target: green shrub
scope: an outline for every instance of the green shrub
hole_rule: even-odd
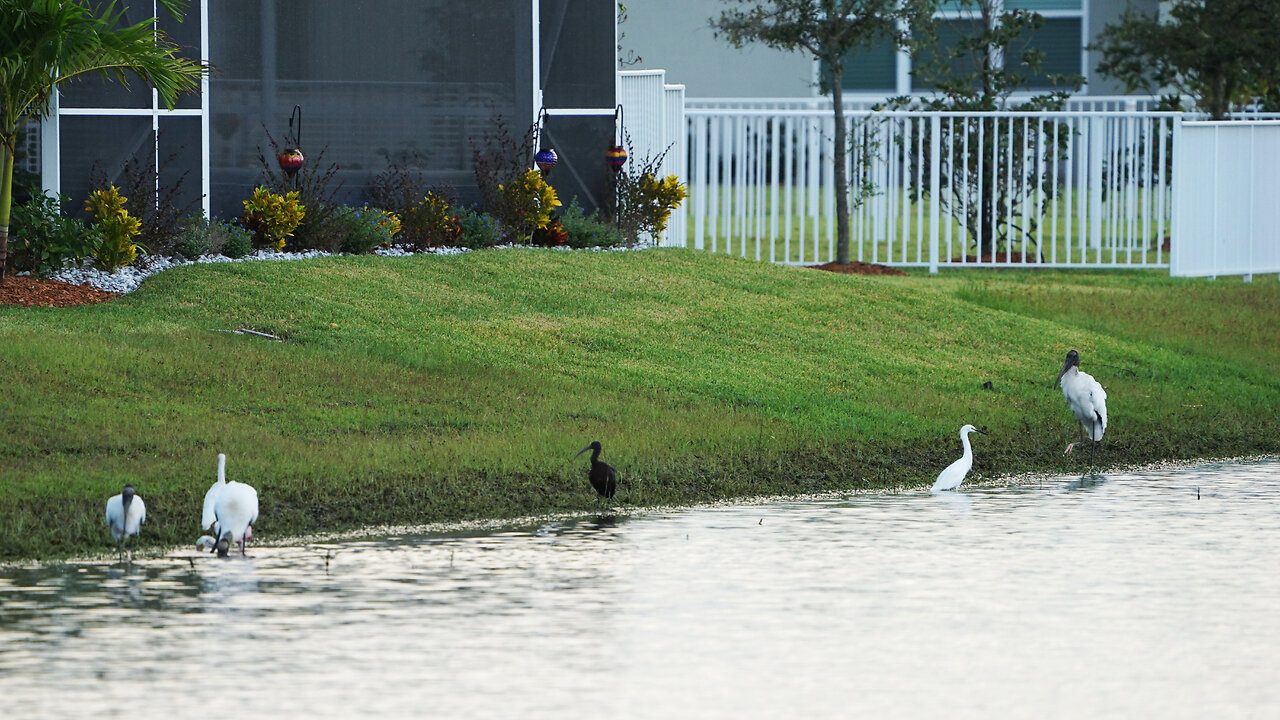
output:
[[[263,186],[255,188],[253,196],[243,202],[245,210],[244,225],[254,232],[254,241],[256,245],[281,251],[285,248],[286,238],[291,236],[301,223],[306,214],[306,208],[298,200],[298,191],[292,191],[282,194],[274,193]]]
[[[455,208],[454,213],[458,220],[462,231],[456,242],[456,246],[477,249],[492,247],[501,243],[502,235],[497,221],[489,215],[471,208]]]
[[[334,223],[342,231],[342,239],[338,247],[341,252],[356,254],[365,253],[391,240],[400,230],[399,220],[394,213],[376,208],[362,207],[364,208],[351,208],[335,217]]]
[[[565,245],[577,249],[599,247],[614,247],[628,244],[628,239],[617,227],[600,219],[597,214],[587,215],[574,198],[561,215],[560,220],[567,235]]]
[[[237,259],[250,254],[253,250],[253,233],[238,223],[228,222],[217,219],[210,221],[210,228],[215,227],[224,237],[221,253],[226,257]]]
[[[97,190],[91,193],[85,203],[85,209],[95,217],[95,227],[101,236],[94,251],[95,264],[101,269],[112,271],[130,264],[135,260],[141,247],[134,241],[141,231],[141,222],[124,208],[126,198],[120,195],[116,187],[112,186],[106,190]]]
[[[411,208],[401,217],[402,231],[405,242],[415,247],[444,246],[455,246],[462,234],[459,216],[454,214],[450,197],[442,190],[429,190],[418,203]]]
[[[77,264],[92,255],[102,236],[77,219],[62,216],[59,202],[67,202],[65,197],[57,198],[37,193],[27,202],[13,207],[10,220],[9,263],[16,270],[24,270],[38,276],[61,268],[68,263]]]
[[[223,254],[229,257],[241,257],[252,250],[252,234],[247,230],[238,224],[225,222],[219,219],[207,220],[202,216],[189,216],[181,223],[174,241],[174,252],[187,259],[195,259],[205,255]]]

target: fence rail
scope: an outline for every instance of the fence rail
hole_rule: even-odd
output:
[[[1180,114],[1152,112],[1037,112],[1021,113],[854,111],[845,116],[850,147],[843,162],[850,185],[851,260],[902,266],[1005,266],[1012,263],[1045,267],[1169,267],[1166,242],[1171,228],[1171,167],[1181,123]],[[815,264],[835,260],[834,119],[829,109],[719,109],[687,107],[690,199],[687,244],[692,247],[782,263]]]

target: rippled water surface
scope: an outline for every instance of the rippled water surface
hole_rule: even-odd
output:
[[[128,573],[108,563],[0,568],[0,714],[7,718],[367,717],[1056,717],[1177,718],[1280,717],[1280,462],[1259,462],[1111,475],[1086,483],[1075,477],[944,494],[908,493],[582,518],[475,533],[399,537],[316,546],[255,548],[248,559],[221,560],[193,552],[136,562]]]

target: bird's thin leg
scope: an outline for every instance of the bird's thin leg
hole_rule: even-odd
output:
[[[246,555],[245,545],[245,541],[243,538],[239,541],[239,545],[241,552],[242,556]]]
[[[120,563],[123,564],[124,562],[124,558],[122,541],[121,539],[117,539],[118,558]]]

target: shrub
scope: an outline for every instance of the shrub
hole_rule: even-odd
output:
[[[97,267],[110,271],[128,265],[136,259],[139,247],[134,241],[141,231],[141,224],[138,219],[130,215],[124,207],[126,198],[120,195],[116,187],[112,185],[109,189],[92,191],[86,201],[85,209],[95,217],[95,226],[101,237],[93,254]]]
[[[156,158],[154,153],[143,153],[142,159],[126,159],[113,176],[119,179],[120,192],[128,198],[125,205],[141,224],[137,242],[151,252],[161,254],[168,253],[181,227],[184,216],[198,209],[197,201],[181,191],[191,173],[187,170],[175,178],[168,178],[157,187]],[[90,172],[90,187],[105,191],[113,184],[100,166],[95,165]],[[177,166],[178,151],[161,161],[164,167],[171,168]]]
[[[226,222],[219,219],[206,220],[203,215],[187,217],[181,224],[173,243],[175,253],[187,259],[195,259],[205,255],[221,254],[231,257],[242,257],[252,249],[252,234],[239,224]]]
[[[403,216],[430,191],[443,192],[429,186],[418,168],[423,167],[425,163],[420,155],[414,152],[402,154],[398,162],[387,155],[388,168],[374,177],[369,190],[370,200],[373,206],[387,210]]]
[[[514,181],[498,186],[508,217],[499,219],[514,235],[528,239],[536,230],[545,229],[552,219],[554,208],[561,205],[554,190],[546,182],[541,172],[532,168],[527,170]]]
[[[455,213],[462,231],[456,244],[461,247],[476,249],[491,247],[501,244],[502,238],[501,230],[496,220],[491,216],[472,208],[456,208]]]
[[[600,219],[596,214],[586,215],[575,198],[561,214],[560,219],[566,233],[565,244],[576,249],[598,247],[614,247],[628,244],[629,240],[617,227]]]
[[[380,209],[365,207],[351,209],[347,212],[337,216],[336,225],[343,229],[343,238],[338,249],[342,252],[357,254],[367,252],[391,240],[400,230],[399,220],[394,214]]]
[[[343,187],[341,182],[334,182],[338,169],[336,163],[325,164],[325,149],[308,158],[301,168],[291,177],[279,167],[277,159],[283,150],[264,126],[272,151],[269,158],[259,147],[259,161],[262,168],[263,186],[278,195],[286,196],[292,191],[305,211],[301,221],[286,241],[289,250],[318,249],[334,252],[339,251],[343,237],[343,229],[337,226],[337,217],[345,213],[345,208],[337,199],[337,193]]]
[[[282,195],[273,192],[259,185],[250,199],[243,201],[245,210],[244,223],[254,234],[254,243],[260,247],[268,247],[278,251],[283,250],[286,240],[298,227],[306,213],[306,208],[298,200],[298,191],[291,191]]]
[[[10,220],[9,261],[13,269],[30,271],[33,275],[41,275],[61,268],[68,263],[76,264],[92,255],[102,236],[77,219],[62,216],[60,209],[61,202],[67,202],[65,196],[57,198],[36,192],[28,202],[13,207]]]
[[[441,191],[432,190],[427,192],[420,201],[407,211],[401,219],[404,241],[415,247],[438,246],[451,246],[457,243],[463,232],[459,218],[453,211],[451,199]]]

